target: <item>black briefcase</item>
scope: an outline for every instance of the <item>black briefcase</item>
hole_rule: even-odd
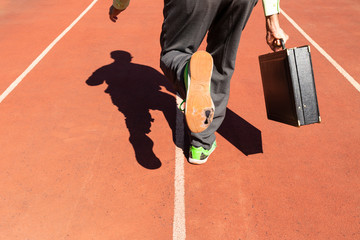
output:
[[[319,113],[318,103],[317,99],[310,50],[309,46],[286,49],[283,43],[283,50],[259,56],[259,60],[262,80],[266,107],[267,115],[268,119],[296,126],[300,126],[315,123],[319,123],[321,120]]]

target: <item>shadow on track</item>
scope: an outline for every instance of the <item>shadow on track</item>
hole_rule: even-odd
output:
[[[262,138],[261,131],[231,110],[228,107],[226,110],[226,116],[222,124],[216,132],[223,137],[239,150],[246,156],[261,153],[263,153]],[[188,150],[190,146],[190,138],[186,138],[184,143],[183,152],[186,158],[190,157],[189,156]],[[189,131],[186,125],[185,127],[185,131]]]
[[[130,134],[129,140],[135,150],[136,159],[141,166],[148,169],[157,169],[161,167],[161,162],[158,157],[154,154],[153,149],[154,144],[147,134],[151,132],[150,128],[151,124],[154,120],[150,114],[150,110],[158,110],[162,111],[172,131],[173,139],[175,131],[176,103],[175,97],[160,90],[163,85],[169,92],[174,92],[170,84],[163,75],[151,67],[133,63],[131,63],[132,58],[131,54],[125,51],[114,51],[110,54],[114,62],[97,69],[85,82],[90,86],[95,86],[103,84],[105,82],[108,86],[104,93],[109,94],[114,105],[117,106],[119,111],[123,113],[126,119],[126,125]]]
[[[247,156],[252,154],[263,153],[261,131],[252,125],[228,108],[227,107],[226,116],[220,128],[216,131],[221,135],[244,154]]]
[[[174,96],[162,91],[162,86],[169,92],[174,93],[171,83],[160,73],[156,70],[148,66],[132,63],[132,57],[130,53],[120,50],[111,52],[111,57],[115,61],[98,69],[86,80],[86,84],[90,86],[98,86],[105,82],[108,86],[104,93],[109,94],[113,103],[124,115],[126,119],[126,125],[130,134],[129,140],[133,147],[135,152],[136,159],[141,166],[148,169],[157,169],[161,167],[161,162],[158,157],[154,154],[153,149],[154,144],[147,134],[151,132],[151,124],[155,120],[151,117],[150,110],[157,110],[162,111],[172,132],[173,141],[176,145],[175,136],[176,127],[175,124],[177,114],[181,114],[176,106],[176,100]],[[229,109],[227,108],[226,117],[218,132],[221,135],[242,152],[246,155],[262,153],[262,148],[261,131],[256,128]],[[185,145],[178,141],[177,146],[183,149],[185,157],[188,157],[189,138],[185,138]]]

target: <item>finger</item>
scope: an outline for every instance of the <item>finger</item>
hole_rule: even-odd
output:
[[[110,19],[112,22],[116,22],[117,18],[113,18],[115,17],[110,15],[110,17],[109,15]]]
[[[280,47],[276,45],[275,46],[275,42],[276,40],[271,41],[273,42],[268,42],[268,46],[269,46],[271,50],[275,52],[283,50],[282,49],[282,47],[280,43]]]
[[[282,45],[281,47],[281,42],[279,47],[278,45],[274,46],[274,50],[275,52],[283,50]]]
[[[109,9],[109,15],[112,15],[113,11],[113,10],[114,9],[112,5]]]
[[[281,47],[282,45],[281,46],[281,41],[279,39],[275,39],[273,42],[273,45],[276,47]]]
[[[276,47],[272,50],[275,52],[281,51],[282,49],[283,48]]]

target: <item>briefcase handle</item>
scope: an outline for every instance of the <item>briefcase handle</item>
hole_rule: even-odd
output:
[[[279,39],[275,39],[273,43],[274,45],[275,46],[280,47],[281,46],[284,51],[286,49],[284,40],[281,38]],[[280,41],[280,44],[278,44],[278,41]]]

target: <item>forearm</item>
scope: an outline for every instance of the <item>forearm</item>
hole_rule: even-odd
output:
[[[280,39],[281,39],[285,42],[288,40],[289,36],[281,29],[279,21],[279,12],[280,14],[279,0],[263,0],[263,3],[266,21],[266,39],[267,43],[273,51],[278,51],[282,49],[281,46]],[[270,7],[265,7],[268,6]]]
[[[280,0],[262,0],[264,11],[265,16],[269,16],[274,15],[280,13]]]
[[[118,10],[124,10],[128,7],[130,0],[113,0],[113,7]]]
[[[272,14],[274,15],[266,16],[266,27],[267,31],[271,31],[273,32],[277,30],[278,29],[280,29],[279,16],[278,14]]]

